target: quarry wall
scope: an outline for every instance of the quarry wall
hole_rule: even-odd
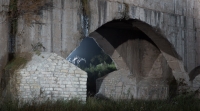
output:
[[[0,13],[1,11],[0,16],[0,33],[1,31],[0,36],[0,49],[1,47],[0,56],[0,77],[1,77],[3,72],[3,68],[4,68],[7,62],[8,57],[8,53],[9,49],[8,51],[9,35],[9,24],[7,16],[8,14],[7,15],[8,10],[9,10],[7,6],[9,5],[9,0],[3,0],[3,1],[1,0],[0,3]]]
[[[187,71],[191,71],[195,66],[200,65],[200,61],[198,57],[200,50],[196,47],[199,47],[199,31],[200,25],[198,22],[200,18],[198,8],[200,4],[198,0],[169,0],[161,1],[149,0],[145,1],[137,0],[85,0],[88,2],[83,2],[80,0],[70,1],[72,0],[53,0],[54,8],[50,10],[46,10],[42,11],[41,18],[41,24],[33,23],[33,27],[26,26],[23,21],[23,17],[18,20],[18,32],[20,36],[16,36],[16,52],[26,52],[31,50],[31,44],[35,44],[41,42],[48,52],[54,52],[65,57],[71,53],[79,44],[82,38],[93,32],[101,26],[106,23],[115,19],[121,19],[126,16],[130,19],[137,19],[142,21],[161,31],[161,35],[162,34],[166,37],[176,50],[181,56]],[[86,14],[82,11],[88,11]],[[88,10],[83,10],[83,8],[87,9]]]
[[[33,20],[29,26],[26,22],[26,16],[22,15],[17,19],[17,32],[15,36],[15,53],[19,54],[22,53],[33,52],[35,47],[45,47],[40,51],[55,53],[65,58],[76,48],[84,37],[90,36],[94,38],[102,49],[114,60],[119,67],[118,71],[125,69],[130,72],[132,67],[129,62],[121,58],[115,58],[116,55],[123,56],[119,48],[127,45],[123,45],[117,48],[114,47],[111,52],[105,47],[107,43],[112,46],[108,41],[99,42],[105,37],[96,30],[107,23],[116,20],[136,20],[139,22],[131,22],[132,26],[137,28],[149,37],[158,47],[167,64],[171,68],[173,76],[177,79],[182,78],[189,82],[189,78],[188,74],[191,70],[200,65],[200,34],[200,1],[198,0],[50,0],[46,2],[53,5],[43,9],[39,13],[35,15],[39,18],[37,22]],[[10,29],[5,27],[10,26],[7,21],[0,25],[2,31],[0,45],[3,50],[0,52],[1,68],[3,68],[6,62],[7,54],[12,53],[7,50],[13,46],[8,47],[9,41],[7,37]],[[5,4],[9,4],[9,1],[2,0],[0,3]],[[1,13],[1,19],[5,18]],[[149,83],[144,81],[145,83]]]

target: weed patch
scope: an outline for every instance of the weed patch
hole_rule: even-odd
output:
[[[104,100],[92,98],[88,98],[85,104],[84,102],[77,100],[71,100],[67,101],[61,100],[54,102],[48,100],[45,102],[40,104],[36,103],[29,104],[27,103],[20,107],[18,107],[17,103],[12,102],[10,101],[1,103],[0,106],[0,110],[5,111],[196,111],[200,110],[200,104],[199,106],[200,101],[199,99],[195,99],[193,95],[181,95],[174,98],[166,100],[142,101],[144,100],[120,100],[116,101],[110,100]]]

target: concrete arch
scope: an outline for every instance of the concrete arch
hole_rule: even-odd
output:
[[[178,58],[176,59],[181,60],[181,58],[177,53],[175,49],[171,43],[161,34],[161,30],[156,28],[154,28],[146,23],[138,20],[133,20],[132,24],[134,28],[135,27],[136,27],[146,34],[158,47],[160,50],[174,57],[174,58]]]
[[[118,20],[120,21],[114,20],[113,22],[109,22],[102,26],[108,25],[107,26],[109,27],[122,28],[126,29],[131,28],[136,28],[138,29],[148,36],[152,41],[159,49],[167,61],[167,64],[168,62],[170,68],[172,69],[173,75],[174,76],[176,80],[184,79],[187,82],[189,82],[189,77],[186,71],[185,71],[183,63],[180,56],[178,54],[173,46],[162,34],[160,29],[156,28],[155,28],[144,22],[134,19],[132,20]],[[118,67],[127,69],[127,67],[123,61],[122,62],[122,58],[115,59],[121,55],[115,50],[116,46],[112,46],[109,42],[109,41],[104,38],[103,35],[99,34],[97,29],[97,31],[94,32],[90,34],[97,42],[100,46],[105,52],[106,53],[111,56],[112,59],[116,62],[116,66]],[[117,24],[113,23],[115,22],[119,22]],[[116,25],[113,25],[114,24]]]
[[[173,77],[174,75],[175,79],[179,81],[180,79],[184,79],[189,85],[189,76],[185,70],[184,67],[181,57],[178,54],[173,46],[162,34],[160,29],[154,28],[146,23],[136,20],[132,23],[134,28],[135,27],[136,27],[146,34],[158,47],[166,59],[169,65],[173,72]]]
[[[111,96],[117,99],[121,93],[126,92],[124,86],[131,88],[131,94],[134,98],[143,99],[163,99],[167,97],[169,90],[167,82],[167,78],[171,78],[172,74],[177,81],[184,79],[188,83],[189,78],[186,72],[185,72],[183,64],[181,58],[177,53],[175,49],[167,39],[162,35],[158,29],[154,28],[146,23],[135,19],[130,20],[114,20],[105,24],[89,35],[89,36],[94,38],[101,48],[109,55],[110,55],[113,60],[116,64],[118,70],[107,75],[107,77],[101,78],[104,82],[99,92],[104,95]],[[111,77],[114,81],[110,87],[105,85],[110,81]],[[156,91],[158,89],[152,88],[158,86],[156,85],[161,85],[157,87],[161,93],[149,94]],[[143,98],[144,95],[149,95],[145,98]],[[122,92],[117,92],[117,90],[120,91]],[[118,87],[118,89],[115,88]]]

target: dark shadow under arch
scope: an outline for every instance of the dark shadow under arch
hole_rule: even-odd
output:
[[[127,48],[129,45],[125,45],[119,48],[119,46],[128,40],[137,40],[135,39],[141,40],[145,40],[154,45],[164,56],[168,63],[170,68],[173,70],[173,74],[177,81],[180,77],[181,78],[185,79],[187,81],[189,80],[188,76],[185,71],[183,63],[181,58],[178,54],[173,46],[162,33],[161,30],[153,27],[148,24],[138,20],[134,19],[129,19],[131,20],[114,20],[103,25],[94,32],[89,35],[94,38],[99,45],[105,52],[106,53],[111,56],[111,57],[116,63],[118,67],[118,69],[121,68],[125,68],[130,69],[131,66],[128,61],[127,63],[125,59],[130,59],[128,58],[122,56],[126,53],[119,53],[119,50],[123,50]],[[124,59],[123,61],[125,61],[124,64],[121,59]],[[137,68],[136,66],[135,69]]]
[[[161,30],[141,21],[133,19],[129,20],[114,20],[105,24],[100,27],[95,31],[90,34],[90,37],[94,38],[99,46],[103,49],[105,53],[109,55],[115,63],[117,71],[110,73],[105,77],[98,80],[102,82],[98,93],[107,97],[122,98],[126,98],[128,94],[127,95],[127,90],[129,90],[133,98],[142,99],[166,99],[169,95],[170,87],[171,87],[170,83],[175,80],[176,82],[180,82],[184,80],[185,83],[189,85],[190,84],[188,75],[184,68],[184,65],[181,58],[176,51],[172,43],[169,42],[167,38],[163,35]]]
[[[130,19],[132,20],[114,20],[103,25],[99,28],[113,28],[120,31],[121,29],[125,29],[126,30],[130,33],[130,32],[134,33],[135,32],[140,32],[135,34],[142,35],[148,36],[148,38],[147,39],[161,50],[166,53],[180,60],[181,60],[181,58],[176,51],[172,44],[162,35],[160,30],[156,28],[154,28],[148,24],[141,21],[134,19]],[[119,46],[120,43],[125,42],[126,39],[122,38],[116,38],[120,40],[119,43],[111,43],[113,42],[109,39],[114,39],[112,38],[107,38],[107,39],[112,45],[115,49],[118,45]],[[105,37],[105,32],[101,32],[103,31],[97,29],[96,32],[97,32],[104,37]],[[128,39],[137,39],[137,38],[129,36]],[[124,34],[123,36],[125,36]]]

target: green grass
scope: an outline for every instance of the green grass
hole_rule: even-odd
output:
[[[33,102],[32,104],[24,104],[23,106],[19,107],[18,108],[18,103],[15,103],[10,101],[2,102],[0,105],[0,110],[3,111],[200,111],[200,101],[199,99],[195,99],[193,95],[189,95],[183,96],[182,94],[182,96],[178,96],[172,99],[164,100],[147,101],[131,100],[121,100],[117,101],[109,100],[103,100],[92,98],[88,98],[87,102],[82,102],[77,100],[63,101],[60,100],[55,102],[47,101],[45,103],[39,104]]]

